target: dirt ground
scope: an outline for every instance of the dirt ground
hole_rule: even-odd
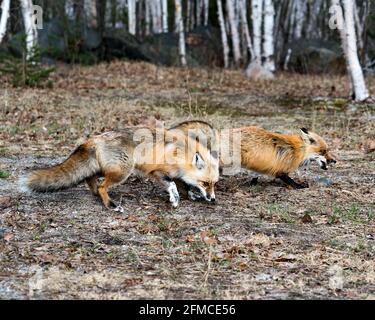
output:
[[[346,77],[279,74],[273,82],[251,82],[238,71],[164,68],[142,63],[115,62],[94,67],[59,67],[53,76],[54,88],[26,89],[5,88],[0,92],[0,299],[9,299],[250,299],[375,299],[375,104],[353,104],[346,99],[347,81]],[[77,144],[89,135],[126,126],[151,125],[156,120],[165,121],[167,126],[189,119],[205,119],[220,129],[245,125],[257,125],[277,131],[296,133],[299,127],[308,127],[324,136],[340,161],[326,172],[313,165],[303,178],[309,181],[310,189],[290,190],[279,181],[263,176],[257,186],[250,186],[251,173],[243,172],[234,176],[223,176],[217,186],[217,201],[215,205],[183,199],[177,209],[170,208],[167,195],[149,181],[132,176],[125,184],[112,189],[111,195],[126,209],[124,214],[104,209],[99,200],[93,197],[84,185],[51,194],[31,195],[18,192],[17,178],[31,169],[56,163],[68,155]],[[375,78],[368,80],[371,93],[375,93]]]

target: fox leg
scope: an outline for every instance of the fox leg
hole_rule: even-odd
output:
[[[94,195],[98,195],[98,189],[97,180],[98,176],[96,175],[93,176],[85,180],[90,190]]]
[[[302,183],[298,183],[292,179],[292,178],[287,175],[289,174],[281,174],[277,176],[280,179],[285,183],[295,189],[300,189],[307,188],[309,187],[307,182]]]
[[[178,206],[180,198],[178,190],[176,184],[170,177],[163,173],[159,172],[154,172],[153,175],[156,179],[163,187],[169,194],[169,200],[173,207],[175,208]]]
[[[115,211],[120,211],[121,213],[125,210],[121,206],[117,205],[108,195],[108,190],[113,186],[119,184],[127,179],[130,174],[130,170],[123,170],[125,169],[120,167],[118,168],[112,168],[104,173],[104,181],[100,184],[98,188],[98,192],[102,200],[105,207],[109,209],[113,207]]]

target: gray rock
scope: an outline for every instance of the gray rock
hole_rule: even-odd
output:
[[[291,54],[288,69],[291,71],[302,73],[319,74],[323,73],[326,74],[342,74],[346,72],[346,63],[339,43],[319,40],[303,40],[296,41],[292,44],[286,47],[286,49],[291,49]]]

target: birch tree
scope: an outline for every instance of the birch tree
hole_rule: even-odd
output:
[[[335,28],[339,30],[343,51],[347,64],[347,68],[351,81],[351,86],[355,100],[360,101],[365,100],[370,96],[366,87],[362,69],[358,57],[358,52],[356,40],[356,35],[354,19],[354,0],[343,0],[344,15],[339,0],[331,0],[332,7],[330,11],[333,15],[330,20],[330,27]]]
[[[209,0],[204,0],[204,26],[207,26],[208,25],[209,11]]]
[[[217,3],[218,17],[221,33],[221,37],[223,49],[224,67],[228,69],[229,63],[229,49],[227,35],[225,25],[224,15],[223,13],[222,2],[221,0],[217,0]]]
[[[162,28],[164,33],[168,32],[168,1],[166,0],[162,0],[161,6],[162,8]]]
[[[243,32],[245,36],[247,51],[247,52],[250,56],[250,59],[253,60],[255,55],[254,52],[252,45],[252,40],[250,35],[248,22],[247,17],[247,11],[246,0],[239,0],[239,11],[241,18],[241,27]]]
[[[294,31],[293,36],[294,34],[294,39],[300,39],[302,36],[303,24],[305,19],[306,13],[306,0],[296,0],[294,1],[295,7],[295,22]]]
[[[179,43],[179,52],[181,64],[182,66],[186,66],[187,65],[186,58],[186,48],[184,31],[184,27],[182,15],[182,9],[181,0],[175,0],[175,12],[176,18],[178,22]]]
[[[227,0],[226,5],[227,3],[227,8],[228,18],[230,26],[231,35],[234,61],[237,66],[240,64],[241,60],[240,40],[239,36],[238,27],[238,22],[236,18],[235,11],[234,0]]]
[[[344,17],[346,30],[347,54],[347,60],[349,67],[352,82],[354,97],[355,100],[361,101],[366,100],[369,96],[368,90],[367,90],[361,66],[359,62],[357,49],[356,34],[354,20],[354,0],[343,0],[344,12]]]
[[[196,8],[195,6],[196,10],[196,22],[197,26],[200,26],[201,24],[201,14],[202,10],[201,12],[202,6],[202,0],[196,0],[195,2]]]
[[[136,0],[128,0],[128,30],[130,34],[135,35],[136,33]]]
[[[152,25],[153,33],[157,33],[157,34],[162,32],[162,26],[161,9],[161,5],[160,0],[148,0],[150,1],[150,5],[151,11],[150,10],[152,21]]]
[[[31,58],[33,49],[37,43],[37,31],[35,23],[33,19],[34,17],[33,9],[33,5],[31,0],[20,0],[21,4],[21,8],[24,24],[26,36],[26,45],[27,53],[26,58],[29,59]]]
[[[3,0],[2,3],[1,7],[2,11],[0,22],[0,45],[2,41],[2,40],[6,33],[7,23],[9,17],[10,9],[10,0]]]
[[[262,22],[262,16],[263,0],[252,0],[252,14],[253,32],[253,36],[254,60],[257,61],[260,65],[261,61],[261,52],[262,32],[262,28],[261,30]]]
[[[145,35],[149,35],[150,33],[150,21],[151,21],[150,17],[151,15],[150,0],[145,0]]]
[[[264,35],[263,50],[264,62],[263,66],[268,70],[272,72],[276,71],[275,70],[274,53],[274,37],[273,39],[274,31],[274,18],[275,12],[273,2],[272,0],[264,0]]]

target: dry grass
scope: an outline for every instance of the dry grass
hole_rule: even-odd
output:
[[[367,148],[375,138],[374,104],[353,105],[346,100],[346,78],[280,74],[273,82],[254,82],[247,80],[238,71],[163,68],[143,63],[116,62],[95,67],[59,67],[54,76],[54,89],[16,89],[8,87],[1,91],[0,110],[0,171],[4,173],[0,181],[0,298],[86,298],[135,299],[142,298],[212,298],[216,299],[299,298],[373,298],[375,278],[375,219],[374,190],[375,176],[374,153]],[[91,134],[132,125],[148,125],[159,119],[169,125],[190,118],[203,118],[220,128],[253,124],[280,131],[294,131],[301,126],[313,128],[324,136],[340,158],[339,164],[326,173],[314,167],[306,176],[312,186],[306,190],[289,190],[277,181],[262,177],[259,186],[249,186],[249,173],[222,177],[217,189],[218,202],[215,206],[183,199],[178,210],[171,209],[164,194],[150,182],[132,178],[125,184],[113,190],[112,194],[126,209],[126,215],[108,211],[82,186],[49,195],[24,195],[17,191],[16,181],[18,176],[33,167],[51,164],[67,155],[77,142]],[[375,79],[368,79],[370,91],[375,92]]]

